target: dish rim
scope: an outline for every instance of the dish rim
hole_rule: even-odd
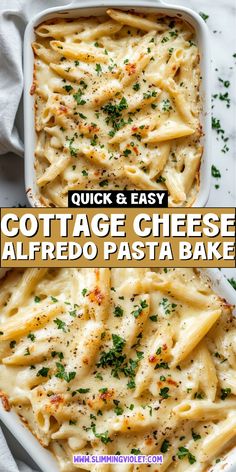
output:
[[[203,155],[201,160],[199,190],[192,207],[202,207],[206,206],[210,191],[211,177],[211,73],[210,58],[209,31],[207,26],[201,16],[189,8],[174,5],[170,5],[161,0],[103,0],[102,5],[99,4],[99,0],[90,0],[87,3],[83,0],[78,4],[78,0],[74,0],[69,5],[61,7],[55,7],[44,10],[33,17],[26,27],[24,39],[24,129],[25,155],[25,189],[28,200],[32,207],[43,207],[38,194],[35,179],[35,144],[36,138],[34,112],[34,96],[30,96],[30,90],[32,83],[34,60],[34,56],[31,46],[34,36],[34,28],[43,21],[56,15],[71,17],[78,17],[78,11],[82,17],[85,9],[88,13],[83,16],[91,16],[91,10],[96,9],[116,8],[125,9],[135,9],[150,8],[158,12],[162,11],[168,14],[179,16],[188,21],[194,26],[198,40],[201,57],[200,65],[202,77],[200,94],[202,102],[202,107],[201,122],[204,134],[202,138],[203,146]],[[28,123],[32,123],[32,127],[28,130]]]

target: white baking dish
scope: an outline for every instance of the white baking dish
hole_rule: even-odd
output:
[[[17,415],[13,412],[5,412],[0,401],[0,418],[6,426],[25,449],[40,468],[41,468],[42,472],[60,472],[57,464],[54,458],[50,452],[43,448],[37,440],[23,424]],[[231,304],[236,305],[236,293],[223,274],[217,269],[208,269],[203,271],[210,281],[212,286],[216,293],[227,300]],[[209,472],[218,472],[222,471],[227,472],[236,472],[236,447],[226,458],[226,459],[213,467]],[[5,275],[6,271],[5,269],[0,269],[0,279]],[[236,317],[236,308],[233,313]]]
[[[102,4],[97,0],[82,1],[74,0],[67,6],[48,9],[31,20],[26,29],[24,43],[24,75],[25,79],[24,94],[24,117],[25,139],[25,181],[26,191],[29,201],[32,206],[43,206],[39,200],[35,178],[34,161],[34,156],[36,136],[34,128],[34,97],[30,95],[30,91],[32,83],[34,58],[31,44],[35,39],[34,28],[43,21],[59,16],[65,18],[70,18],[104,14],[108,7],[116,7],[120,9],[127,10],[133,7],[136,11],[163,13],[170,16],[181,17],[192,25],[195,29],[197,36],[201,57],[201,61],[200,65],[202,78],[201,89],[201,96],[203,108],[201,121],[204,135],[202,141],[204,148],[200,171],[200,189],[197,197],[194,203],[193,207],[202,207],[206,205],[209,194],[210,186],[211,150],[211,98],[210,87],[211,79],[208,29],[202,18],[196,13],[188,8],[169,5],[161,0],[103,0]]]

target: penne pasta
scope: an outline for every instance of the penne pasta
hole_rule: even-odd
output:
[[[37,192],[43,206],[67,206],[68,190],[90,189],[99,190],[104,183],[106,190],[140,189],[167,190],[169,198],[169,206],[192,206],[199,189],[199,171],[203,149],[200,142],[202,132],[200,121],[201,102],[199,98],[200,78],[199,56],[192,27],[182,19],[178,18],[171,21],[169,17],[147,12],[140,14],[135,12],[109,8],[103,16],[84,17],[68,20],[57,18],[45,21],[35,28],[36,38],[32,45],[35,58],[33,83],[31,91],[35,96],[35,126],[37,135],[35,161]]]

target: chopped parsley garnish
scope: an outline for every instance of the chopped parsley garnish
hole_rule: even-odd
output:
[[[46,377],[48,376],[49,368],[44,367],[40,369],[37,374],[37,377],[41,376],[42,377]]]
[[[131,454],[136,455],[141,455],[141,450],[140,449],[132,448],[131,450]]]
[[[126,97],[122,97],[122,98],[118,104],[109,103],[105,105],[102,109],[108,116],[107,115],[106,122],[107,124],[111,123],[111,124],[115,131],[116,131],[123,127],[126,123],[122,117],[122,111],[128,108],[128,104],[126,99],[124,98]]]
[[[109,436],[109,432],[107,431],[103,433],[96,433],[96,430],[94,425],[92,428],[94,434],[96,438],[100,439],[102,443],[107,444],[112,441]]]
[[[103,380],[103,377],[102,376],[98,371],[95,376],[95,378],[100,379],[98,380]]]
[[[195,392],[194,397],[196,399],[200,399],[200,400],[204,399],[204,395],[205,397],[204,393],[199,392]]]
[[[108,186],[108,180],[106,179],[104,180],[100,182],[99,181],[99,185],[100,187],[104,187]]]
[[[162,176],[159,176],[156,180],[157,183],[164,183],[166,180],[167,179]]]
[[[58,378],[64,380],[68,383],[74,379],[76,375],[76,373],[75,371],[69,372],[67,373],[65,370],[65,366],[64,368],[63,364],[57,362],[56,365],[57,369],[57,373],[54,375]]]
[[[150,320],[154,322],[157,322],[158,320],[158,316],[157,315],[153,315],[149,317]]]
[[[141,302],[140,300],[140,305],[136,305],[133,307],[137,308],[130,313],[136,318],[138,318],[138,316],[142,313],[143,309],[147,308],[148,306],[147,302],[145,301],[147,300],[142,300]]]
[[[234,278],[230,278],[229,280],[228,278],[228,281],[236,291],[236,280]]]
[[[25,351],[24,356],[26,356],[30,355],[30,352],[28,346]]]
[[[168,111],[172,110],[172,106],[170,101],[169,99],[165,99],[164,101],[163,99],[162,106],[162,110],[165,112],[170,112]]]
[[[191,465],[195,463],[196,461],[196,459],[194,455],[186,448],[182,446],[178,448],[178,450],[177,455],[180,460],[184,460],[182,459],[187,458],[189,462]]]
[[[163,362],[156,364],[155,369],[156,370],[162,368],[166,370],[170,368],[169,367],[168,363],[164,362]]]
[[[113,346],[110,350],[110,351],[105,352],[104,350],[101,354],[99,362],[97,363],[97,367],[101,367],[103,368],[108,367],[112,367],[112,371],[111,372],[114,377],[119,378],[119,376],[118,375],[122,365],[126,358],[126,355],[122,352],[126,342],[124,339],[119,336],[115,334],[112,334],[112,338]]]
[[[215,96],[214,94],[214,98],[218,98],[217,97],[219,98],[219,100],[226,102],[227,109],[228,108],[230,108],[230,102],[229,93],[227,92],[223,94],[221,93],[220,92],[218,96],[217,93]]]
[[[77,150],[74,146],[73,148],[74,138],[74,137],[70,139],[66,138],[67,140],[68,142],[69,140],[69,146],[68,146],[70,153],[71,156],[73,157],[77,157]]]
[[[167,36],[163,37],[163,38],[161,42],[161,43],[165,43],[169,41],[170,38]]]
[[[69,425],[76,425],[77,423],[77,421],[75,420],[69,420]]]
[[[166,453],[168,451],[170,444],[170,442],[169,441],[165,439],[162,444],[161,447],[160,451],[162,452],[160,453]]]
[[[112,367],[111,374],[112,376],[118,378],[121,373],[125,375],[125,377],[129,377],[129,380],[127,384],[127,389],[134,389],[136,385],[135,384],[135,375],[138,364],[140,360],[143,356],[143,353],[137,351],[137,360],[131,359],[127,360],[126,354],[122,353],[126,343],[126,341],[122,338],[116,334],[112,334],[112,338],[113,346],[108,352],[102,351],[97,367],[103,367],[101,368]]]
[[[159,395],[164,399],[166,399],[170,397],[169,393],[168,395],[169,389],[168,387],[163,387],[165,388],[161,388],[160,391]]]
[[[87,116],[83,115],[85,114],[79,113],[79,117],[83,119],[87,119]]]
[[[127,388],[130,389],[134,389],[136,387],[135,380],[134,379],[130,379],[128,383],[127,384]]]
[[[196,441],[200,439],[201,439],[201,435],[195,432],[194,432],[193,428],[191,431],[192,433],[192,437],[194,441]]]
[[[58,356],[61,361],[64,357],[64,356],[62,352],[52,351],[51,353],[51,357],[54,358],[57,356]]]
[[[222,389],[221,390],[221,397],[219,397],[223,400],[225,400],[231,393],[231,389],[229,388],[224,388]]]
[[[83,99],[82,100],[83,91],[79,88],[77,92],[78,93],[73,94],[73,96],[75,100],[77,103],[77,105],[83,105],[87,102]]]
[[[214,117],[212,117],[212,129],[218,130],[217,131],[217,133],[219,133],[223,131],[222,129],[221,131],[221,127],[220,120]]]
[[[95,69],[97,73],[97,75],[101,75],[102,72],[102,68],[100,64],[96,64]]]
[[[135,83],[132,88],[134,88],[132,89],[136,91],[140,90],[140,84],[139,83]]]
[[[131,150],[130,149],[126,149],[123,151],[123,155],[126,157],[127,157],[131,154]]]
[[[81,394],[85,394],[89,392],[90,392],[90,388],[80,388],[76,391]]]
[[[115,306],[114,310],[113,312],[115,317],[122,317],[124,313],[124,310],[119,306]]]
[[[39,303],[41,300],[41,298],[37,296],[34,297],[34,302],[37,303]]]
[[[82,170],[82,174],[85,178],[86,177],[88,176],[88,172],[86,170]]]
[[[163,298],[159,304],[163,309],[166,316],[174,312],[176,307],[177,307],[177,304],[169,302],[168,298]]]
[[[226,80],[221,79],[223,78],[218,78],[219,82],[220,82],[225,86],[223,87],[229,88],[230,84],[230,81]]]
[[[88,291],[86,288],[84,288],[81,293],[82,293],[82,296],[85,297]]]
[[[54,319],[56,320],[53,320],[56,325],[57,325],[58,329],[60,329],[64,332],[66,333],[66,323],[58,318]]]
[[[104,393],[105,393],[109,390],[108,389],[107,387],[103,387],[99,389],[99,392]]]
[[[16,341],[14,340],[13,339],[10,343],[10,348],[13,349],[14,349],[16,345]]]
[[[52,296],[51,295],[51,299],[54,303],[58,302],[58,299]]]
[[[28,338],[33,342],[34,342],[36,338],[34,334],[33,333],[29,333],[27,336],[27,338]]]
[[[74,89],[73,88],[71,85],[66,85],[62,87],[67,91],[65,92],[69,92]]]
[[[221,176],[221,174],[219,170],[213,165],[212,164],[211,171],[211,175],[215,178],[220,178]]]
[[[144,99],[148,99],[152,97],[156,97],[157,95],[157,91],[153,90],[154,91],[148,91],[147,93],[143,93],[143,97]]]
[[[171,37],[177,37],[178,35],[178,31],[176,30],[172,30],[174,31],[170,31],[169,33]]]
[[[124,411],[122,407],[119,406],[120,401],[118,400],[113,400],[113,402],[115,405],[114,411],[118,417],[119,416],[122,415],[123,411]]]
[[[136,351],[137,358],[140,360],[143,359],[144,355],[144,352],[138,351]]]
[[[209,15],[208,15],[203,12],[199,12],[199,14],[203,19],[205,22],[206,22],[209,17]]]

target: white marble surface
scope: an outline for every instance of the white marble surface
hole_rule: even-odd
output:
[[[224,144],[221,139],[217,139],[217,134],[215,130],[212,131],[213,151],[213,163],[221,171],[221,179],[216,179],[212,178],[211,190],[207,206],[220,207],[228,206],[233,207],[236,202],[236,89],[234,85],[236,77],[236,58],[233,58],[233,54],[236,54],[236,4],[235,0],[168,0],[167,3],[186,6],[193,9],[198,12],[202,11],[209,16],[207,23],[211,32],[212,66],[213,73],[212,76],[212,95],[222,93],[228,92],[231,102],[230,108],[226,108],[226,102],[215,99],[213,103],[214,107],[212,111],[215,118],[220,120],[221,126],[225,131],[225,136],[229,137],[228,145],[229,150],[226,154],[221,151]],[[12,155],[0,156],[0,207],[8,207],[27,204],[24,189],[24,164],[23,159]],[[26,461],[29,465],[33,465],[31,460],[27,456],[19,445],[7,434],[14,455]],[[225,276],[236,278],[236,269],[224,269]],[[224,81],[230,81],[230,86],[226,89],[219,80],[219,77]],[[22,109],[18,114],[18,120],[21,125],[22,122]],[[214,185],[220,185],[217,190]],[[50,6],[50,0],[48,2]]]

